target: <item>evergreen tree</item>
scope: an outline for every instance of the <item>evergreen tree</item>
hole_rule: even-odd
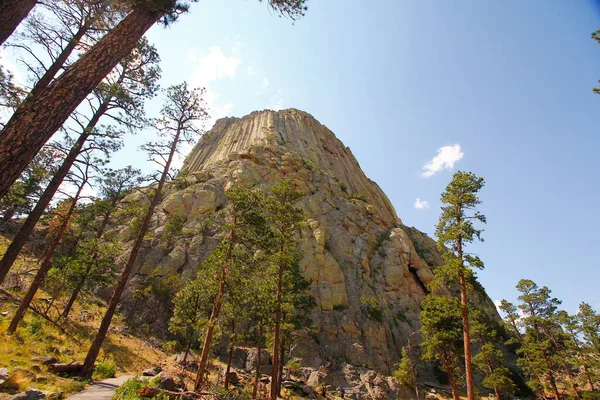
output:
[[[444,277],[446,281],[457,281],[460,290],[461,310],[463,329],[464,354],[467,394],[468,400],[474,400],[475,396],[471,356],[471,342],[469,324],[467,281],[473,273],[470,267],[482,269],[484,264],[477,256],[466,253],[464,249],[466,245],[476,240],[481,240],[480,235],[482,231],[475,228],[473,222],[486,222],[485,216],[474,209],[481,203],[478,197],[478,193],[484,185],[484,179],[476,176],[472,173],[459,171],[455,173],[452,180],[442,195],[441,200],[444,205],[436,230],[438,245],[444,256],[445,265],[437,270],[436,275]]]
[[[207,116],[202,97],[203,91],[197,89],[189,90],[186,83],[170,87],[165,92],[167,100],[161,111],[161,117],[156,122],[159,135],[166,140],[145,145],[154,160],[154,154],[160,158],[156,161],[162,166],[162,171],[148,208],[133,243],[128,259],[123,268],[97,333],[91,345],[81,370],[83,376],[91,376],[96,359],[106,336],[116,309],[127,283],[156,207],[161,199],[163,187],[167,179],[172,161],[182,142],[192,142],[200,131],[196,126],[196,122],[204,120]]]
[[[199,340],[201,333],[206,326],[214,300],[215,286],[215,280],[204,275],[200,275],[195,279],[187,283],[182,289],[178,291],[173,301],[174,307],[174,311],[169,323],[169,331],[183,340],[186,347],[184,360],[186,360],[192,345]]]
[[[56,0],[48,2],[42,2],[38,8],[33,12],[25,22],[23,28],[9,44],[20,53],[20,61],[31,75],[33,84],[29,92],[28,99],[32,98],[46,88],[59,73],[71,65],[78,54],[83,51],[99,39],[107,29],[111,29],[123,16],[123,11],[118,2],[95,0]]]
[[[276,303],[273,336],[273,368],[272,372],[270,398],[275,400],[279,394],[281,379],[280,366],[281,362],[280,358],[282,335],[282,325],[284,321],[283,317],[285,312],[284,305],[284,298],[289,282],[300,278],[297,267],[300,257],[297,247],[299,243],[298,232],[299,224],[304,220],[303,210],[294,204],[304,194],[296,188],[295,182],[285,179],[272,187],[267,202],[267,214],[274,236],[273,265],[275,269],[276,282],[275,295]]]
[[[70,297],[60,317],[67,318],[74,303],[87,281],[99,282],[108,275],[114,267],[114,250],[115,244],[107,241],[100,242],[111,219],[117,209],[117,205],[134,186],[140,182],[141,171],[129,166],[119,170],[111,170],[103,171],[103,175],[99,180],[99,193],[103,197],[92,204],[92,216],[101,218],[97,226],[93,222],[90,224],[95,231],[93,237],[87,240],[83,247],[70,262],[70,267],[66,270],[70,272],[68,282],[73,283]]]
[[[121,22],[85,53],[50,85],[28,101],[23,103],[0,132],[0,165],[4,165],[4,178],[0,183],[0,199],[5,195],[9,188],[18,178],[22,171],[38,152],[46,141],[61,127],[68,117],[86,97],[110,72],[123,58],[130,54],[136,44],[150,27],[160,20],[166,24],[172,22],[182,13],[188,10],[189,4],[198,0],[154,0],[152,1],[129,1],[124,4],[131,4],[130,12]],[[268,0],[272,10],[293,18],[303,15],[306,8],[305,4],[306,0]]]
[[[59,156],[59,152],[46,145],[27,167],[19,179],[10,189],[7,195],[0,202],[0,212],[2,212],[2,222],[6,223],[15,215],[29,214],[34,206],[39,200],[47,183],[56,169],[56,162]]]
[[[127,131],[133,131],[144,123],[144,101],[154,96],[156,89],[156,83],[160,75],[158,66],[159,58],[155,48],[143,38],[138,44],[136,50],[123,60],[113,74],[98,86],[90,99],[91,117],[75,113],[73,117],[74,127],[68,127],[66,131],[78,135],[76,140],[66,139],[67,144],[60,148],[64,154],[64,159],[36,204],[14,238],[0,261],[0,283],[3,281],[34,228],[37,222],[52,199],[79,155],[89,150],[98,149],[109,152],[114,151],[121,146],[122,138]],[[100,121],[104,118],[110,119],[120,125],[99,126]]]
[[[83,190],[90,182],[92,175],[103,162],[88,153],[81,157],[80,163],[76,164],[76,172],[71,173],[74,177],[73,181],[76,187],[76,192],[70,201],[69,207],[67,212],[62,219],[49,247],[46,251],[44,258],[25,296],[21,302],[6,332],[10,334],[15,332],[26,311],[45,278],[52,265],[54,253],[60,244],[68,228],[77,206],[78,201],[81,199]]]
[[[393,375],[398,381],[401,385],[409,388],[415,390],[415,399],[419,399],[419,390],[417,384],[417,370],[410,357],[410,350],[408,346],[402,348],[401,358],[400,362],[397,367],[393,373]]]
[[[476,367],[485,377],[482,383],[485,388],[493,389],[497,400],[502,399],[501,392],[503,392],[509,396],[515,392],[516,387],[511,378],[510,372],[506,365],[503,353],[497,346],[500,340],[497,330],[492,328],[492,320],[484,312],[479,309],[472,309],[470,313],[472,328],[472,342],[479,346],[479,351],[473,358],[473,362]]]
[[[213,307],[206,328],[199,365],[194,386],[195,390],[202,388],[204,383],[206,368],[213,340],[214,331],[221,318],[222,309],[226,296],[231,296],[230,291],[240,290],[235,284],[239,275],[250,275],[252,271],[253,259],[255,253],[263,242],[263,236],[267,233],[262,212],[264,197],[258,190],[248,190],[238,186],[232,186],[226,193],[229,203],[223,211],[225,221],[222,231],[222,240],[219,245],[203,263],[200,273],[214,277],[218,277],[218,286]]]
[[[463,363],[462,357],[464,353],[462,337],[461,310],[460,304],[456,298],[437,296],[430,293],[421,304],[422,310],[420,315],[421,323],[421,331],[423,339],[421,345],[423,349],[422,360],[438,362],[442,369],[446,374],[450,383],[454,400],[459,400],[459,386],[462,374],[461,364]]]

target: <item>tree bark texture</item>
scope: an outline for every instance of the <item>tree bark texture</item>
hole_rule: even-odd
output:
[[[72,147],[61,165],[58,169],[35,206],[11,242],[0,262],[0,284],[2,283],[20,252],[27,241],[37,223],[41,217],[79,155],[82,148],[100,119],[108,109],[110,98],[109,96],[100,106],[88,123],[85,130],[81,134],[78,139]]]
[[[152,25],[159,20],[163,13],[153,9],[144,2],[136,2],[136,5],[126,18],[113,29],[61,75],[31,100],[24,102],[11,117],[0,134],[0,167],[3,172],[3,178],[0,182],[0,198],[4,197],[9,188],[18,178],[27,165],[50,138],[62,125],[76,108],[86,97],[134,47],[139,40]]]
[[[37,0],[0,0],[0,45],[4,43],[12,34],[18,26],[27,16],[36,4]]]
[[[47,252],[45,257],[29,288],[27,293],[18,308],[6,332],[10,334],[14,333],[18,326],[35,295],[42,284],[46,276],[52,265],[52,258],[56,249],[60,243],[67,228],[71,217],[75,210],[78,201],[85,184],[83,181],[72,201],[68,211],[50,247]]]

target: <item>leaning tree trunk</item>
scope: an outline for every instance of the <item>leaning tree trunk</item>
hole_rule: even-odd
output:
[[[227,274],[227,268],[224,266],[221,273],[219,289],[208,324],[203,344],[201,356],[194,386],[194,391],[199,391],[204,383],[204,377],[214,331],[214,327],[221,311],[223,296],[225,289],[225,282]]]
[[[27,16],[36,4],[37,0],[0,0],[0,45],[4,43],[11,35],[18,26]]]
[[[35,226],[41,217],[68,173],[71,167],[76,160],[83,146],[102,116],[108,109],[112,96],[108,96],[99,107],[90,120],[86,127],[70,150],[63,162],[56,172],[35,206],[17,233],[0,261],[0,284],[3,282],[13,264],[32,232]]]
[[[98,16],[106,9],[107,5],[106,2],[94,15],[89,17],[70,40],[58,56],[30,91],[29,96],[31,98],[46,88],[65,64],[81,40],[90,29]]]
[[[28,291],[16,312],[6,332],[10,334],[14,333],[18,326],[37,291],[42,284],[46,276],[52,265],[52,258],[56,249],[60,243],[69,223],[70,219],[74,212],[84,186],[85,186],[85,181],[81,183],[81,184],[66,214],[57,234],[48,250],[44,259],[30,286]]]
[[[155,9],[147,2],[136,2],[133,9],[122,22],[113,29],[44,90],[18,108],[0,133],[0,163],[3,167],[3,178],[0,182],[0,199],[4,196],[10,187],[18,178],[27,165],[39,151],[47,140],[62,126],[69,116],[86,97],[134,47],[147,30],[159,20],[164,13]]]
[[[134,242],[127,262],[122,271],[117,284],[108,304],[107,310],[102,320],[97,333],[89,349],[85,360],[81,370],[81,375],[85,377],[91,377],[94,365],[111,323],[118,304],[127,284],[130,275],[139,251],[151,221],[154,210],[159,202],[161,195],[162,189],[167,178],[170,166],[174,156],[182,129],[178,128],[171,147],[168,158],[157,187],[139,231]]]

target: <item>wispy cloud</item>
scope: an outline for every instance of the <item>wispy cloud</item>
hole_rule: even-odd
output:
[[[268,88],[269,86],[269,82],[268,78],[265,77],[263,80],[262,84],[262,88]]]
[[[419,198],[417,198],[414,203],[414,208],[419,209],[424,209],[429,208],[429,204],[428,201],[424,200],[422,200]]]
[[[452,145],[444,146],[437,150],[437,155],[427,162],[423,167],[424,172],[422,172],[421,177],[430,177],[439,172],[445,169],[452,169],[457,161],[463,158],[464,154],[461,150],[461,146],[457,143]]]
[[[249,76],[256,76],[257,74],[256,70],[251,66],[248,66],[246,71]]]
[[[238,54],[238,51],[234,48],[231,49],[231,55],[227,57],[219,46],[215,45],[210,48],[209,52],[198,57],[192,53],[188,58],[196,65],[190,76],[189,80],[192,85],[199,87],[207,86],[210,82],[225,78],[235,78],[238,68],[242,61]]]

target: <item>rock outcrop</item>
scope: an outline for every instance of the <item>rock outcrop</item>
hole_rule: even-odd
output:
[[[301,337],[294,355],[302,359],[302,366],[317,370],[324,365],[332,384],[342,384],[352,379],[361,382],[367,392],[375,391],[373,382],[387,382],[379,395],[372,394],[371,398],[390,398],[393,384],[386,380],[399,360],[401,349],[419,327],[420,303],[427,293],[427,286],[433,277],[432,270],[442,262],[433,241],[423,233],[403,225],[389,200],[377,184],[366,177],[352,153],[329,129],[305,112],[291,110],[255,112],[243,118],[222,118],[201,139],[184,162],[182,177],[169,184],[143,250],[138,257],[136,274],[141,277],[150,274],[169,275],[176,274],[184,278],[193,278],[200,263],[218,243],[203,224],[205,216],[226,206],[225,192],[233,183],[265,190],[283,178],[292,179],[305,194],[299,204],[305,211],[306,223],[301,233],[302,272],[311,283],[310,289],[318,304],[312,314],[315,328],[313,334]],[[167,220],[175,215],[183,222],[182,237],[167,245],[161,239]],[[133,233],[126,228],[117,232],[124,242],[131,241]],[[145,201],[143,195],[133,194],[127,201]]]

